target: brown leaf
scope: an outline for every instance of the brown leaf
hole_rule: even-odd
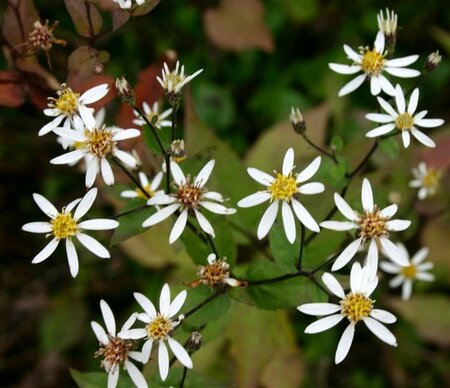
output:
[[[132,16],[142,16],[152,11],[160,2],[160,0],[147,0],[144,4],[134,9],[131,13]]]
[[[27,77],[28,80],[34,84],[41,85],[43,89],[56,90],[60,85],[59,81],[50,73],[43,67],[39,63],[36,57],[32,56],[24,57],[17,58],[16,62],[16,66],[21,72],[29,73],[32,77]]]
[[[29,33],[32,27],[33,22],[37,20],[39,17],[32,0],[10,0],[2,19],[2,31],[5,38],[13,47],[21,44],[27,42]],[[25,49],[26,49],[26,46],[21,46]]]
[[[85,37],[89,37],[98,33],[102,26],[102,19],[100,14],[98,10],[92,3],[86,2],[83,0],[65,0],[65,4],[74,24],[77,31],[80,35]]]
[[[239,52],[248,49],[258,48],[270,53],[274,51],[274,44],[272,35],[264,20],[264,5],[258,0],[221,0],[220,4],[218,8],[208,8],[203,15],[204,27],[207,35],[211,42],[221,48]]]
[[[19,72],[13,71],[2,71],[0,74],[0,105],[11,107],[17,107],[23,104],[25,97],[25,86],[24,81],[22,77]]]
[[[99,51],[94,48],[87,46],[81,46],[71,53],[68,60],[68,65],[69,73],[67,79],[69,83],[75,83],[80,82],[90,77],[99,73],[98,69],[103,67],[101,66],[109,60],[109,54],[104,51]]]
[[[124,10],[120,9],[118,9],[113,11],[113,20],[112,18],[113,31],[117,30],[121,27],[129,20],[130,16],[130,14]]]

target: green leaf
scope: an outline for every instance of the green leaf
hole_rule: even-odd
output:
[[[187,328],[189,330],[197,328],[219,318],[229,309],[231,302],[229,297],[226,293],[218,296],[183,321],[183,328]],[[186,312],[197,306],[211,296],[215,291],[203,285],[188,290],[188,295],[182,311]]]
[[[108,376],[107,372],[94,372],[84,373],[70,368],[70,373],[72,377],[80,388],[103,388],[107,386]],[[120,372],[119,379],[117,386],[120,388],[134,388],[135,386],[127,374],[127,373]]]
[[[334,147],[337,154],[339,154],[342,150],[344,146],[344,142],[341,136],[335,135],[337,136],[333,136],[330,142],[330,145]]]
[[[187,372],[183,387],[190,388],[210,387],[213,388],[224,388],[228,386],[224,383],[218,382],[206,376],[201,375],[191,369],[188,369]],[[157,387],[178,387],[182,379],[183,372],[183,368],[171,368],[169,371],[169,375],[165,381],[161,381],[159,374],[155,374],[153,380],[153,384],[150,386],[155,386],[154,384],[157,384]]]
[[[270,310],[292,308],[304,303],[315,302],[322,302],[327,299],[327,295],[316,285],[310,280],[304,277],[298,276],[290,279],[268,284],[253,286],[247,288],[249,294],[255,302],[256,307]],[[286,274],[277,263],[260,261],[251,264],[248,271],[248,280],[258,280],[275,278]]]
[[[144,126],[144,139],[148,147],[155,153],[161,155],[162,153],[157,141],[150,127],[146,123]],[[171,143],[170,137],[171,135],[171,129],[166,127],[160,129],[156,128],[155,131],[161,142],[165,150],[167,150]]]
[[[399,146],[397,141],[395,137],[393,136],[380,140],[379,143],[380,149],[392,160],[394,160],[398,158],[399,152]]]
[[[147,229],[142,227],[142,223],[156,211],[154,206],[146,206],[145,200],[137,198],[138,199],[131,199],[125,206],[121,212],[124,213],[136,209],[136,211],[118,218],[119,226],[114,231],[111,241],[111,246],[116,245],[132,237],[145,231]]]
[[[281,269],[285,270],[288,274],[296,271],[296,265],[299,253],[299,247],[300,242],[298,236],[293,244],[292,244],[287,240],[283,226],[281,222],[276,222],[271,229],[269,234],[270,246],[273,256],[275,260]]]

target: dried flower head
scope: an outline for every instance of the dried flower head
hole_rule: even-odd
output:
[[[202,284],[207,286],[211,288],[214,288],[220,285],[225,284],[231,287],[236,287],[240,286],[245,285],[244,282],[238,280],[230,277],[229,266],[227,262],[225,257],[218,259],[214,253],[207,256],[208,265],[200,265],[198,268],[198,274],[200,278],[194,281],[189,284],[190,287],[196,287]]]

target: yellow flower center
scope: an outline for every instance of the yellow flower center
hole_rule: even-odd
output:
[[[427,188],[430,193],[430,194],[434,194],[437,190],[438,189],[441,177],[441,172],[433,168],[429,168],[426,173],[426,174],[423,178],[423,186]]]
[[[386,223],[389,219],[389,218],[381,216],[381,211],[377,208],[372,212],[366,212],[360,217],[359,224],[359,229],[360,235],[364,238],[375,238],[383,236],[388,234],[386,227]]]
[[[85,144],[86,147],[90,153],[100,158],[104,157],[112,152],[117,143],[112,140],[113,136],[113,132],[104,127],[99,129],[95,128],[93,131],[85,130],[85,134],[88,139]]]
[[[370,50],[366,47],[361,50],[360,51],[362,55],[361,64],[360,64],[365,73],[372,75],[377,75],[381,72],[384,67],[385,63],[385,59],[383,55],[379,53],[375,50]]]
[[[158,313],[157,315],[145,328],[147,332],[149,337],[155,341],[163,339],[169,335],[172,331],[174,327],[172,321],[168,318],[165,317]]]
[[[166,89],[170,88],[169,87],[169,81],[171,82],[172,88],[173,89],[178,85],[182,83],[185,78],[184,75],[182,78],[179,73],[172,72],[167,75],[165,80],[164,83]]]
[[[55,218],[51,220],[52,228],[52,232],[55,237],[59,240],[73,237],[78,231],[77,222],[73,218],[71,213],[59,213]]]
[[[182,204],[184,208],[197,208],[203,196],[206,191],[206,189],[187,182],[186,184],[179,187],[176,194],[178,202]]]
[[[95,357],[103,356],[103,360],[101,361],[101,365],[105,370],[109,372],[113,368],[125,362],[128,358],[128,352],[132,350],[136,347],[136,341],[132,340],[125,340],[118,337],[109,337],[109,343],[106,345],[101,345],[100,349],[95,353]]]
[[[402,130],[409,130],[412,128],[413,124],[413,116],[407,112],[403,112],[405,113],[398,114],[400,115],[396,118],[395,123],[398,129]]]
[[[401,272],[404,277],[410,279],[414,279],[416,278],[417,268],[415,265],[409,265],[411,266],[406,266],[401,268]]]
[[[145,190],[145,194],[140,188],[136,188],[135,190],[138,198],[147,199],[150,197],[152,197],[156,194],[155,193],[152,189],[151,191],[150,185],[143,187]]]
[[[49,103],[49,106],[53,108],[57,108],[60,112],[67,116],[73,116],[77,110],[78,106],[78,99],[80,94],[74,92],[63,84],[63,89],[58,91],[57,92],[58,98],[52,98],[54,97],[48,98],[54,102]]]
[[[369,315],[373,308],[374,301],[361,293],[348,293],[344,299],[340,301],[341,309],[341,313],[348,318],[351,323],[356,323]]]
[[[284,200],[288,200],[294,196],[298,191],[297,187],[297,183],[295,178],[292,174],[286,175],[281,174],[277,174],[275,181],[270,185],[268,189],[271,194],[273,199]]]

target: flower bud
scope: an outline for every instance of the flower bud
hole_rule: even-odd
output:
[[[303,134],[306,130],[306,125],[302,114],[298,108],[291,107],[291,113],[289,117],[292,125],[295,132],[299,134]]]
[[[182,139],[180,140],[175,140],[171,143],[170,148],[170,154],[171,156],[177,163],[182,160],[186,157],[186,153],[185,149],[184,140]]]
[[[194,352],[200,349],[200,348],[202,344],[202,337],[201,333],[197,331],[193,331],[190,336],[187,343],[186,347],[189,352]]]
[[[429,72],[430,72],[437,68],[439,65],[442,59],[442,57],[439,53],[439,50],[428,55],[427,60],[425,64],[425,69]]]
[[[119,97],[123,100],[122,101],[131,105],[135,105],[135,96],[134,91],[128,81],[122,76],[121,78],[117,78],[116,81],[116,88],[118,92]]]

